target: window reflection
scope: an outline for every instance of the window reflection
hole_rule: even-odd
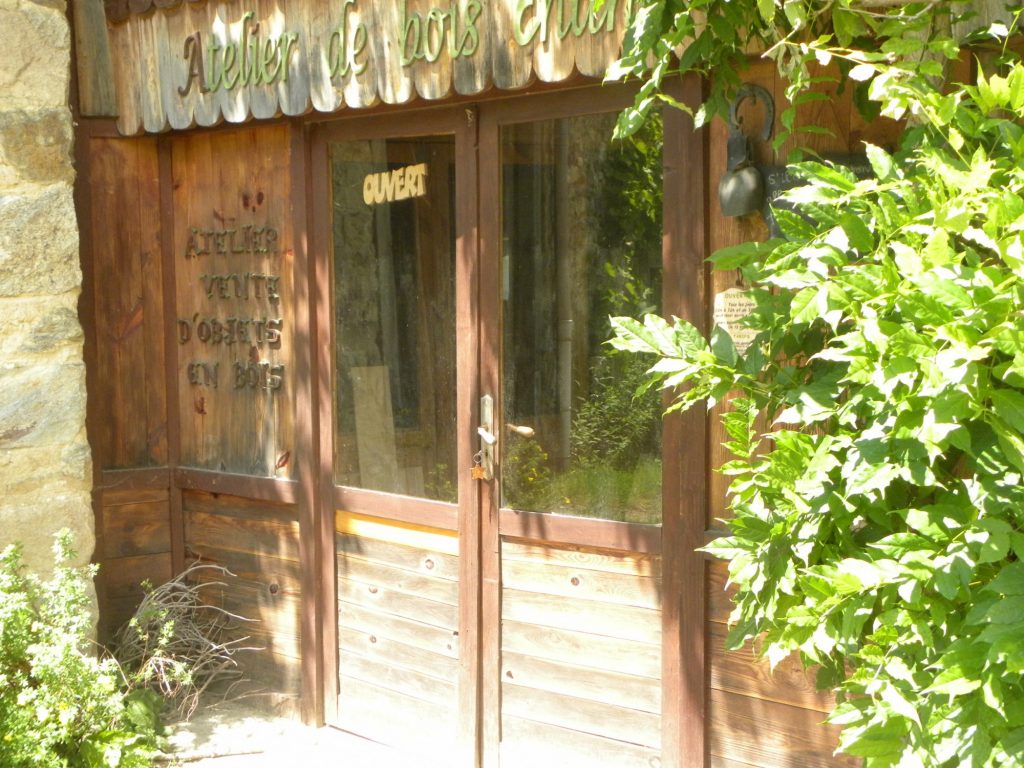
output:
[[[455,433],[454,140],[449,136],[410,139],[357,141],[336,144],[331,147],[334,269],[334,316],[336,332],[335,480],[338,484],[455,502],[456,498]]]
[[[661,128],[656,120],[629,142],[610,143],[614,114],[507,126],[502,132],[502,254],[504,455],[502,461],[503,504],[514,508],[649,523],[661,522],[661,407],[658,393],[636,394],[646,366],[638,357],[619,353],[603,342],[611,336],[608,316],[660,312],[662,223]]]

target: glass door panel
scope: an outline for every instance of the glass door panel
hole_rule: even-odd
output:
[[[430,137],[352,141],[330,146],[333,213],[335,361],[335,482],[340,485],[456,502],[455,227],[454,136]]]
[[[647,363],[640,357],[618,353],[604,342],[611,336],[609,315],[639,316],[661,310],[662,216],[662,131],[656,121],[627,142],[610,143],[615,113],[502,126],[500,135],[501,199],[502,366],[504,445],[502,464],[502,506],[525,511],[548,512],[637,523],[661,523],[661,401],[658,392],[637,393]]]
[[[455,138],[451,135],[341,141],[328,144],[332,273],[334,483],[342,493],[335,496],[337,705],[331,724],[384,744],[448,755],[456,743],[459,712],[462,548],[453,505],[458,500],[456,468],[457,440]],[[433,515],[439,506],[452,513],[446,528]]]

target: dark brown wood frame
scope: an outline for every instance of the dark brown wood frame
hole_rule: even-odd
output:
[[[500,538],[516,537],[632,552],[661,553],[663,581],[662,766],[676,768],[703,766],[706,751],[704,720],[704,558],[696,549],[703,544],[706,499],[705,482],[706,419],[696,410],[684,417],[676,415],[666,419],[663,436],[663,522],[661,526],[634,525],[603,520],[556,516],[498,508],[493,484],[482,493],[483,611],[483,766],[497,766],[497,754],[487,751],[498,744],[500,727]],[[679,110],[665,110],[664,178],[663,303],[666,314],[675,314],[703,328],[705,285],[704,142]],[[633,89],[625,85],[554,94],[494,103],[483,113],[480,147],[481,177],[498,178],[499,162],[498,130],[499,125],[621,110],[632,102]],[[481,303],[500,307],[500,277],[494,245],[500,242],[500,190],[497,184],[481,185]],[[485,318],[481,350],[482,390],[499,393],[501,331],[497,318]],[[674,88],[676,97],[694,108],[701,102],[701,83],[690,77]]]
[[[467,471],[458,472],[458,505],[337,485],[333,481],[334,434],[333,389],[334,328],[331,309],[332,257],[328,227],[330,216],[329,144],[347,140],[453,134],[457,147],[475,146],[475,109],[440,108],[401,118],[371,117],[363,120],[314,126],[310,146],[313,159],[312,194],[315,225],[311,225],[317,289],[314,302],[316,350],[320,461],[320,546],[323,556],[321,611],[325,670],[322,687],[326,719],[329,723],[337,714],[337,615],[333,556],[328,566],[326,553],[334,551],[334,509],[377,516],[402,522],[460,532],[459,628],[460,640],[459,703],[460,718],[459,751],[465,761],[474,762],[479,739],[475,727],[479,705],[476,690],[479,667],[477,647],[479,621],[477,573],[479,533],[476,488]],[[477,324],[475,203],[464,194],[456,194],[456,296],[458,337],[467,340],[457,348],[457,429],[467,431],[477,420],[476,367],[474,338]],[[456,158],[456,189],[462,189],[475,175],[475,152],[459,152]],[[461,469],[473,464],[469,441],[459,441],[457,462]]]

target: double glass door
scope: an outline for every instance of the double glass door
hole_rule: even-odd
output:
[[[656,119],[631,141],[611,143],[612,127],[625,95],[601,90],[333,126],[317,132],[314,158],[322,164],[314,189],[331,292],[320,311],[323,450],[334,458],[322,494],[334,520],[335,567],[325,639],[327,662],[338,675],[328,694],[329,721],[339,728],[406,749],[442,765],[656,765],[662,750],[662,632],[661,523],[673,495],[664,493],[662,399],[642,386],[645,362],[611,349],[609,316],[662,312],[665,306],[662,179],[663,129]]]

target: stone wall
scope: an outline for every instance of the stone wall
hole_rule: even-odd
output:
[[[85,432],[85,376],[77,305],[81,284],[77,224],[73,201],[72,120],[68,105],[70,70],[71,36],[63,0],[0,0],[0,128],[0,546],[20,540],[31,567],[49,568],[53,532],[65,526],[73,531],[80,562],[88,561],[94,547],[90,455]]]

